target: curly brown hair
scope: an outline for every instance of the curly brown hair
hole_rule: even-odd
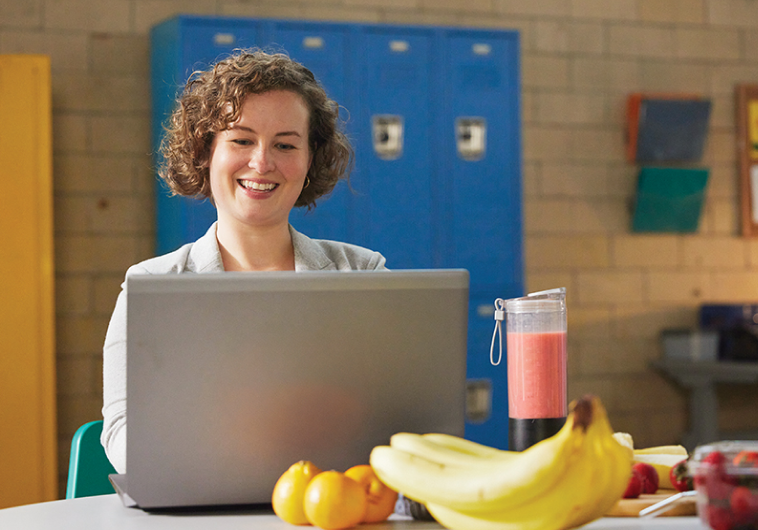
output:
[[[248,94],[259,94],[274,90],[286,90],[301,95],[309,111],[309,146],[313,159],[307,175],[309,182],[302,191],[294,206],[314,207],[318,198],[331,192],[340,178],[347,178],[353,166],[354,152],[346,136],[340,129],[338,104],[330,99],[311,71],[282,53],[269,53],[255,49],[236,51],[207,70],[194,72],[190,77],[165,128],[165,134],[160,147],[162,158],[158,173],[175,195],[212,198],[208,163],[212,143],[216,135],[238,119],[244,99]]]

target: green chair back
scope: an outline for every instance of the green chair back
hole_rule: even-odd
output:
[[[100,495],[115,493],[107,475],[117,473],[107,458],[100,440],[103,424],[103,420],[89,422],[81,426],[73,436],[70,455],[68,480],[67,484],[66,499]]]

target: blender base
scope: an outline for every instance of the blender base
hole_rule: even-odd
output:
[[[509,450],[514,451],[522,451],[542,440],[550,437],[554,435],[562,428],[566,421],[566,417],[560,417],[558,418],[541,418],[531,419],[509,418]]]

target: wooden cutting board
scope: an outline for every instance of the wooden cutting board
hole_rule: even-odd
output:
[[[672,490],[662,490],[662,493],[650,494],[642,494],[639,498],[633,499],[622,499],[605,515],[611,517],[638,517],[640,511],[678,493]],[[658,516],[687,516],[696,515],[696,506],[694,497],[683,498],[667,511]]]

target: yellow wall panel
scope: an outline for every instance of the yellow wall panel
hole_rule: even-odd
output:
[[[54,286],[52,219],[52,177],[50,65],[48,56],[32,55],[0,55],[0,245],[0,508],[55,499],[57,495],[54,322],[53,290]]]

